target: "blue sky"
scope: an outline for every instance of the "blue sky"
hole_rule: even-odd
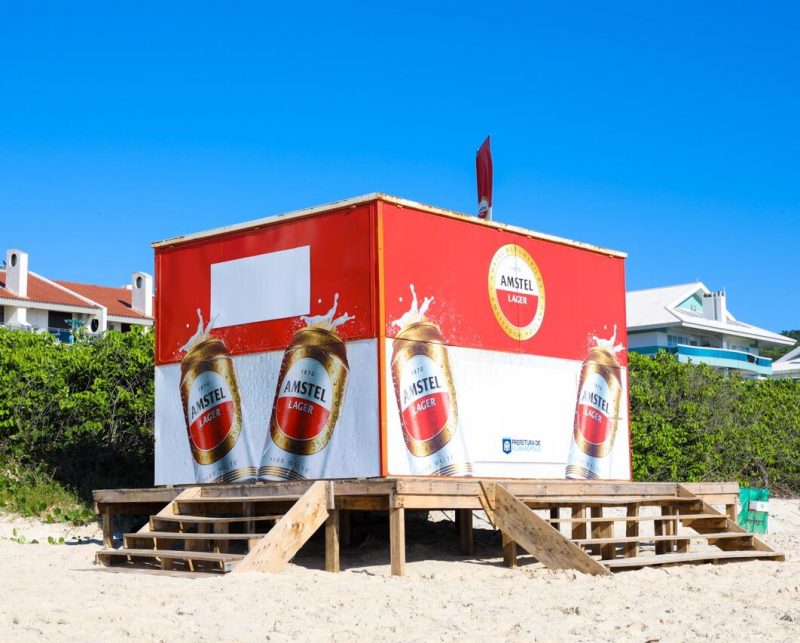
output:
[[[711,289],[727,288],[731,311],[743,320],[775,330],[800,328],[797,249],[800,236],[800,38],[796,37],[800,11],[794,3],[601,3],[409,2],[395,3],[11,2],[0,0],[0,246],[27,249],[33,270],[51,277],[113,285],[125,284],[134,269],[152,270],[151,241],[375,191],[469,212],[475,211],[474,150],[491,131],[495,166],[495,219],[626,251],[629,289],[703,280]]]

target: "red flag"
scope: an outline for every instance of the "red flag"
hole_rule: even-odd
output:
[[[492,220],[492,198],[493,176],[493,166],[490,145],[490,138],[488,135],[486,139],[477,151],[476,162],[477,183],[478,195],[478,216],[485,220]]]

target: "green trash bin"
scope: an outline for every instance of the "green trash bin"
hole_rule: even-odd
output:
[[[740,510],[738,517],[738,525],[752,533],[763,534],[767,533],[768,513],[769,489],[765,488],[752,488],[742,487],[739,492]]]

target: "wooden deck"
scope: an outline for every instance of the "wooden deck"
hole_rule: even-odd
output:
[[[340,571],[339,542],[347,536],[350,512],[377,511],[389,514],[391,574],[405,574],[406,510],[455,510],[461,553],[473,552],[472,511],[482,510],[501,533],[504,564],[515,567],[517,545],[522,547],[549,568],[570,568],[594,574],[654,565],[763,559],[782,560],[782,555],[739,527],[733,519],[738,491],[737,483],[649,483],[596,481],[445,478],[380,478],[321,481],[255,482],[241,484],[199,485],[94,491],[95,508],[103,517],[104,547],[97,553],[98,562],[137,568],[187,572],[276,571],[286,564],[318,529],[324,526],[326,570]],[[124,535],[121,549],[113,549],[113,518],[120,513],[151,514],[149,523],[138,532]],[[615,525],[624,530],[624,536],[615,533]],[[701,544],[701,551],[692,551],[693,544]]]

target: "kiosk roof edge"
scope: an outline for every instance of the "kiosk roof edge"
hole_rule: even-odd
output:
[[[598,253],[623,258],[627,257],[627,253],[532,230],[517,226],[500,223],[496,221],[486,221],[470,215],[382,193],[375,192],[360,196],[332,202],[321,205],[269,216],[240,223],[192,233],[157,241],[150,244],[154,248],[159,248],[177,245],[201,239],[239,232],[288,220],[296,219],[379,200],[403,207],[407,207],[437,215],[460,220],[469,223],[526,235],[534,238],[579,248]]]

